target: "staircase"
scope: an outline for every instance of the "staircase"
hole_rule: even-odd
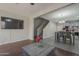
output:
[[[36,36],[40,36],[41,38],[42,40],[43,38],[43,30],[47,25],[49,22],[50,21],[43,18],[36,18],[34,22],[34,38],[35,40]]]

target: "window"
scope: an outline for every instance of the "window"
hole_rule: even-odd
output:
[[[1,28],[4,29],[23,29],[23,25],[24,21],[22,20],[15,19],[6,17],[1,17]]]

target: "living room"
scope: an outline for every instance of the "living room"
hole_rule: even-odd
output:
[[[5,56],[18,56],[16,55],[21,56],[74,56],[74,55],[78,56],[79,55],[78,46],[79,48],[78,44],[78,40],[73,39],[73,37],[76,35],[70,34],[72,36],[70,36],[66,39],[67,36],[63,34],[62,36],[61,34],[63,31],[66,35],[67,32],[70,33],[74,31],[74,32],[78,32],[78,30],[75,30],[78,29],[78,16],[79,12],[78,14],[79,7],[78,9],[79,4],[71,3],[3,3],[1,4],[0,5],[0,18],[1,16],[0,25],[0,55]],[[77,29],[72,30],[73,28],[73,24],[75,27]],[[78,38],[78,34],[77,37],[75,38]],[[72,39],[69,38],[71,37]],[[67,43],[65,42],[68,41]],[[74,21],[75,20],[77,21]],[[72,27],[69,27],[70,26]],[[72,40],[74,41],[71,41]]]

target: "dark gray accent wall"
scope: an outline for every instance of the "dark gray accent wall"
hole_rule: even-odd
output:
[[[49,21],[43,18],[42,18],[38,17],[40,18],[35,18],[34,23],[34,37],[39,35],[39,37],[40,35],[42,40],[43,38],[43,30],[49,22]]]

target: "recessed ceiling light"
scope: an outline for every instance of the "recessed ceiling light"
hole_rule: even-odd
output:
[[[35,3],[30,3],[30,5],[35,5]]]
[[[59,23],[65,23],[65,21],[63,20],[61,21],[57,22]]]
[[[64,12],[59,12],[55,14],[55,17],[60,17],[58,18],[63,17],[67,17],[71,15],[71,12],[66,11]]]

